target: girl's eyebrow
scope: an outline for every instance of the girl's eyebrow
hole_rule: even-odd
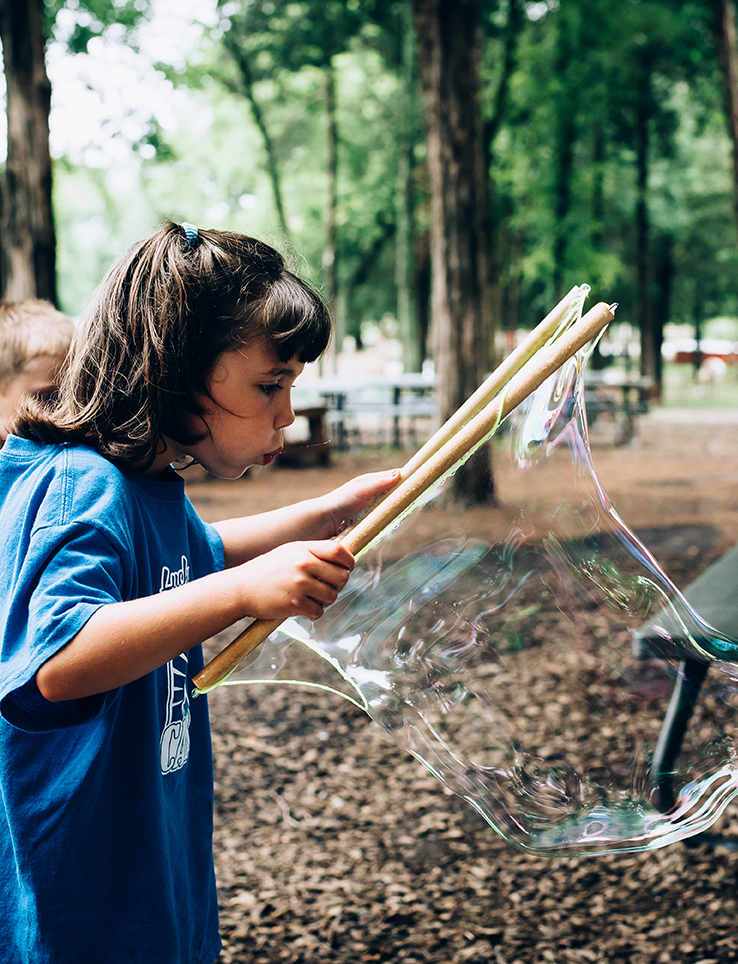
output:
[[[265,374],[274,376],[281,375],[295,375],[298,373],[295,370],[289,367],[274,367]]]

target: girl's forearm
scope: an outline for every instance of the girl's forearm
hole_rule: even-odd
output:
[[[246,614],[242,587],[235,573],[227,571],[209,575],[177,588],[133,601],[108,604],[97,610],[74,639],[38,669],[36,680],[40,693],[50,701],[76,699],[109,691],[138,679],[236,622]]]
[[[230,567],[242,564],[279,546],[289,542],[329,538],[334,534],[332,530],[333,523],[330,515],[319,498],[304,501],[275,510],[255,515],[224,520],[213,524],[223,540],[226,567]]]

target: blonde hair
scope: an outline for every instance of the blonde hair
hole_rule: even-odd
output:
[[[51,303],[38,299],[29,299],[18,302],[0,302],[0,385],[20,374],[32,359],[42,356],[66,356],[74,334],[74,323],[69,317],[56,310]]]

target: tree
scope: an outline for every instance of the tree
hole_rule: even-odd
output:
[[[262,139],[266,160],[266,168],[271,188],[275,212],[284,240],[289,243],[291,239],[290,232],[283,196],[280,168],[272,135],[264,111],[255,92],[255,78],[250,55],[246,49],[239,29],[232,22],[226,27],[223,37],[223,44],[231,56],[237,68],[240,82],[232,80],[229,75],[218,72],[216,76],[229,89],[244,96],[248,102],[254,122]]]
[[[501,61],[497,74],[496,86],[489,85],[493,91],[491,105],[483,124],[483,169],[486,174],[486,197],[484,201],[485,222],[484,232],[489,244],[488,263],[488,275],[483,294],[483,306],[484,316],[492,321],[495,330],[501,325],[503,316],[503,305],[500,248],[500,229],[506,202],[498,200],[495,173],[495,141],[507,117],[511,80],[517,66],[519,43],[525,20],[523,0],[508,0],[506,20],[501,32],[494,22],[488,24],[487,32],[492,40],[500,32],[502,47],[499,57],[494,57],[498,52],[492,43],[486,43],[485,48],[494,52],[492,56]],[[494,338],[490,338],[490,364],[495,364]]]
[[[419,325],[417,301],[415,295],[416,268],[415,261],[415,239],[416,241],[414,175],[417,75],[416,71],[415,40],[410,3],[406,1],[403,5],[401,60],[400,66],[402,103],[398,136],[398,155],[396,198],[396,257],[397,319],[403,346],[403,362],[406,371],[420,371],[425,353]]]
[[[57,303],[56,238],[52,197],[52,164],[49,149],[49,123],[51,88],[45,65],[45,40],[52,34],[56,16],[65,0],[0,0],[0,41],[2,45],[7,93],[8,146],[4,177],[0,187],[0,297],[16,300],[31,297],[41,297]],[[73,9],[82,14],[67,40],[70,51],[83,52],[92,38],[100,35],[113,23],[127,31],[134,27],[148,10],[147,0],[78,0]]]
[[[309,66],[322,72],[326,127],[326,180],[325,239],[321,261],[327,301],[335,314],[338,301],[339,262],[338,257],[338,193],[339,137],[337,118],[337,88],[335,57],[344,51],[363,23],[360,11],[355,3],[345,3],[341,0],[298,0],[278,7],[270,0],[220,4],[228,13],[224,23],[224,43],[238,65],[244,89],[264,142],[275,205],[283,232],[287,233],[287,218],[285,214],[276,156],[263,113],[259,107],[254,90],[254,80],[276,70],[297,72]],[[338,316],[336,320],[336,349],[340,349],[344,320]]]
[[[52,175],[49,148],[49,120],[51,88],[46,71],[41,0],[16,0],[0,4],[0,39],[2,43],[7,91],[7,115],[8,145],[3,187],[0,194],[2,213],[0,232],[2,243],[0,271],[0,294],[11,301],[37,296],[56,302],[55,234],[52,206]]]
[[[416,149],[423,134],[420,117],[416,45],[411,0],[366,0],[364,11],[375,30],[365,29],[361,38],[378,50],[386,66],[398,79],[398,92],[395,99],[396,119],[393,125],[396,142],[396,169],[394,206],[396,227],[395,232],[395,260],[396,314],[402,347],[403,364],[406,371],[419,371],[426,356],[426,347],[418,293],[418,267],[416,252],[418,240],[417,210],[419,205],[416,181],[421,166],[418,162]]]
[[[490,329],[483,313],[483,291],[487,278],[487,240],[484,234],[486,189],[479,101],[479,79],[481,44],[481,0],[413,0],[427,131],[427,151],[431,185],[432,237],[432,328],[439,382],[438,389],[441,418],[449,417],[482,381],[489,355]],[[490,452],[485,445],[455,474],[453,493],[460,500],[482,504],[494,497]]]
[[[579,102],[581,98],[581,64],[579,60],[580,36],[580,11],[576,4],[563,4],[558,10],[555,67],[555,73],[558,83],[557,95],[554,100],[555,105],[554,150],[554,183],[553,288],[555,298],[561,293],[565,268],[567,261],[568,236],[570,229],[569,217],[572,200],[574,161],[576,141],[579,131]]]
[[[697,31],[689,10],[682,16],[675,16],[672,4],[664,0],[631,0],[619,9],[623,34],[612,71],[613,106],[621,138],[632,149],[635,166],[634,244],[636,313],[640,336],[641,373],[654,379],[654,395],[661,396],[661,349],[666,318],[658,302],[662,289],[658,276],[667,277],[674,273],[671,267],[666,271],[655,263],[662,257],[655,249],[652,211],[655,195],[652,183],[652,173],[657,159],[672,157],[679,123],[670,95],[676,83],[690,80],[701,67],[704,48],[704,31]],[[669,265],[670,255],[663,264]]]
[[[738,231],[738,44],[736,38],[736,23],[735,0],[714,0],[715,15],[714,26],[723,78],[725,110],[727,125],[732,147],[734,200],[734,207],[736,222],[736,227]]]

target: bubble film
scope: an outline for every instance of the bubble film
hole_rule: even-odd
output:
[[[510,459],[506,490],[516,494],[517,514],[489,508],[458,514],[451,533],[428,541],[427,521],[444,489],[363,556],[345,591],[317,624],[292,619],[253,653],[228,683],[280,682],[326,688],[358,705],[401,747],[475,810],[508,842],[525,850],[551,854],[596,854],[657,848],[705,830],[720,816],[738,788],[733,721],[737,715],[738,641],[708,623],[690,605],[646,546],[630,531],[609,500],[593,466],[585,413],[583,378],[586,350],[545,383],[500,429],[495,456],[498,465]],[[666,770],[655,765],[660,731],[674,683],[687,691],[703,682],[681,750]],[[633,631],[641,628],[648,640],[639,657],[633,652]],[[544,502],[534,493],[549,492]]]

